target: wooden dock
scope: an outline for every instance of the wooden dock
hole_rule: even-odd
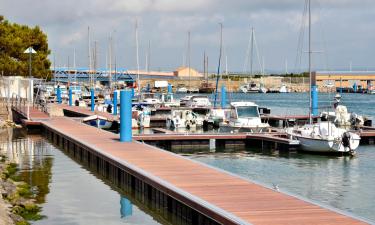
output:
[[[66,118],[56,118],[42,122],[48,132],[47,136],[54,135],[53,139],[64,148],[80,149],[105,159],[112,165],[108,165],[110,171],[112,167],[118,167],[140,180],[168,195],[216,222],[220,224],[350,224],[366,224],[363,222],[352,218],[338,212],[333,211],[265,187],[260,186],[236,176],[185,158],[175,154],[134,141],[130,143],[122,143],[118,141],[118,135],[91,127]],[[78,153],[85,155],[86,153]]]
[[[334,209],[324,207],[270,188],[265,187],[232,174],[189,159],[173,153],[139,142],[135,140],[129,143],[120,143],[118,135],[86,125],[66,117],[45,118],[44,116],[36,118],[37,112],[29,114],[32,121],[40,121],[44,129],[44,133],[51,141],[82,162],[109,179],[113,180],[114,184],[123,189],[134,189],[137,196],[141,199],[147,199],[152,202],[162,215],[168,218],[167,213],[173,214],[178,219],[171,219],[172,223],[193,224],[260,224],[269,225],[276,224],[280,225],[307,224],[315,225],[324,224],[369,224],[363,220]],[[172,138],[190,138],[189,135],[177,135]],[[247,134],[241,135],[231,138],[248,138]],[[217,138],[229,138],[217,134]],[[169,136],[176,134],[165,134]],[[147,138],[144,136],[136,138]]]

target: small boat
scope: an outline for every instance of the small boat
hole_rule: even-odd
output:
[[[257,87],[256,83],[252,82],[241,86],[240,87],[239,89],[244,93],[258,93],[260,92],[260,88]]]
[[[360,141],[360,136],[355,133],[347,131],[346,129],[338,128],[332,123],[328,121],[315,124],[307,124],[301,127],[294,128],[290,128],[286,130],[290,137],[298,140],[300,143],[301,150],[309,152],[324,153],[348,153],[353,154],[355,150],[359,145]]]
[[[215,88],[213,84],[212,83],[204,82],[203,82],[199,88],[199,93],[213,93],[215,90]]]
[[[194,129],[198,126],[202,126],[204,120],[200,120],[198,116],[193,112],[190,110],[177,110],[177,109],[171,111],[171,115],[167,117],[166,124],[168,129],[176,129],[183,128],[190,129]]]
[[[93,115],[91,116],[86,117],[82,120],[83,122],[84,123],[101,129],[109,129],[112,125],[112,121],[111,121],[105,117],[97,115]]]
[[[187,93],[188,91],[189,90],[185,87],[178,87],[176,91],[176,93]]]
[[[282,84],[279,90],[279,93],[289,93],[289,90],[285,84]]]
[[[226,121],[226,115],[229,109],[215,108],[210,108],[210,110],[203,122],[203,129],[206,130],[217,129],[221,126],[219,125],[225,121]]]
[[[208,97],[207,96],[197,95],[193,95],[195,96],[191,96],[191,97],[185,104],[186,107],[193,107],[191,108],[200,107],[210,107],[211,105],[211,103]]]
[[[182,107],[186,106],[186,103],[194,96],[190,95],[186,95],[188,96],[185,96],[181,98],[180,99],[180,106]]]
[[[188,92],[191,93],[199,93],[199,88],[196,87],[192,87],[188,89]]]
[[[268,129],[271,126],[267,123],[263,123],[259,113],[259,109],[258,105],[253,102],[232,102],[230,105],[230,110],[229,115],[226,115],[227,121],[220,124],[220,130],[226,132],[250,132],[255,133],[268,131]]]
[[[162,93],[161,98],[161,105],[165,107],[179,107],[180,105],[180,101],[175,99],[174,100],[174,96],[173,93]]]

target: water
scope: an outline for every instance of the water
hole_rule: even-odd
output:
[[[1,151],[19,163],[23,179],[38,190],[37,201],[42,207],[42,213],[48,218],[32,223],[35,224],[151,224],[168,223],[160,220],[157,214],[133,199],[129,194],[121,192],[74,161],[42,137],[22,134],[21,130],[14,130],[13,134],[9,131],[5,131],[0,135],[1,143]],[[350,212],[356,215],[375,221],[375,147],[371,146],[360,146],[355,157],[335,157],[293,153],[286,155],[262,154],[250,149],[228,153],[218,152],[192,155],[186,156],[193,159],[222,169],[269,186],[277,184],[282,191],[286,191],[326,205]],[[284,94],[228,94],[228,101],[245,100],[253,101],[261,106],[271,108],[273,114],[297,115],[307,114],[308,100],[308,95],[299,93]],[[374,96],[358,94],[343,94],[342,102],[347,106],[349,110],[375,118],[373,108],[375,101]],[[327,106],[335,94],[319,94],[320,106]]]
[[[36,202],[42,206],[42,210],[41,214],[47,218],[31,223],[37,225],[47,225],[51,224],[58,225],[69,225],[104,224],[108,225],[117,224],[151,224],[149,225],[160,224],[152,217],[152,213],[143,206],[138,207],[135,202],[130,201],[131,197],[114,189],[110,184],[105,182],[74,161],[54,146],[41,136],[25,136],[21,130],[4,130],[1,136],[1,152],[18,163],[22,180],[30,184],[37,191],[36,198]]]

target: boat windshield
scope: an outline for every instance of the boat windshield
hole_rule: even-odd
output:
[[[237,114],[238,118],[258,117],[259,117],[258,107],[256,106],[240,106],[242,107],[237,107]]]

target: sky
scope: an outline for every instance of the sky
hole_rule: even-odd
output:
[[[208,57],[209,71],[215,71],[218,65],[220,44],[220,28],[219,23],[223,23],[223,54],[221,67],[223,71],[241,72],[250,70],[249,43],[252,26],[255,31],[256,49],[254,46],[254,71],[259,71],[263,66],[266,72],[292,72],[307,69],[307,36],[305,31],[302,47],[298,48],[305,0],[191,0],[187,1],[167,0],[19,0],[0,0],[0,14],[10,21],[32,26],[39,25],[48,36],[49,45],[52,52],[50,59],[58,66],[73,66],[74,51],[76,55],[76,65],[80,67],[88,67],[88,27],[90,27],[91,45],[97,44],[97,64],[104,69],[108,63],[109,35],[113,37],[112,67],[131,69],[137,69],[135,25],[138,20],[139,63],[140,69],[146,69],[146,55],[151,70],[169,71],[188,63],[188,32],[191,32],[190,47],[190,65],[198,70],[203,71],[203,56],[205,51]],[[318,52],[313,54],[313,69],[328,70],[367,70],[375,70],[375,0],[312,0],[312,50]]]

